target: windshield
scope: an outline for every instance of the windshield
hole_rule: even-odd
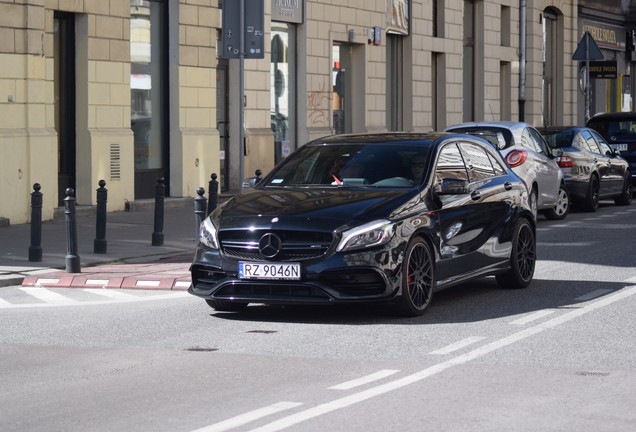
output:
[[[501,150],[514,145],[512,134],[509,130],[501,128],[493,127],[471,126],[469,127],[461,127],[449,129],[447,130],[456,133],[465,133],[483,138],[488,141],[497,148]]]
[[[548,144],[552,148],[564,148],[571,147],[573,142],[574,132],[573,130],[552,130],[554,131],[546,130],[542,130],[541,132]]]
[[[596,130],[607,140],[611,142],[615,142],[624,140],[629,141],[636,141],[636,118],[632,119],[593,119],[588,122],[588,126]]]
[[[273,171],[260,186],[282,186],[286,187],[318,185],[339,187],[343,186],[388,187],[413,187],[421,183],[426,169],[429,165],[428,146],[423,143],[419,145],[394,143],[388,144],[357,144],[308,145],[295,152]]]

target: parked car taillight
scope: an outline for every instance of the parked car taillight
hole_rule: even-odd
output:
[[[555,159],[559,167],[564,168],[569,168],[574,167],[574,161],[571,157],[567,156],[561,156]]]
[[[527,152],[522,150],[512,150],[506,155],[505,160],[509,167],[512,168],[522,165],[525,161],[527,157]]]

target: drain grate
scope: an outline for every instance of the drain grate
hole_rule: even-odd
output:
[[[278,331],[268,330],[249,330],[251,331],[247,331],[247,333],[255,333],[268,334],[275,333]]]
[[[212,352],[220,350],[217,348],[196,347],[191,347],[193,348],[189,348],[185,349],[185,351],[196,352]]]

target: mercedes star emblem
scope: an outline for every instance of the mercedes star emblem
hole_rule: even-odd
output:
[[[267,233],[262,236],[259,241],[259,250],[262,256],[266,258],[274,258],[281,250],[282,244],[282,240],[278,235],[271,233]]]

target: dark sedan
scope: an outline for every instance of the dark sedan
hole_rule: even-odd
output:
[[[539,130],[552,148],[558,148],[563,151],[563,155],[557,158],[557,162],[563,171],[566,184],[573,202],[580,205],[584,210],[593,211],[597,210],[600,199],[613,199],[617,205],[630,205],[632,200],[632,190],[629,165],[605,140],[599,133],[592,129],[584,127],[547,127]]]
[[[414,134],[338,135],[319,139],[302,146],[252,188],[237,195],[217,208],[202,224],[191,272],[193,282],[188,292],[205,299],[216,311],[240,311],[250,303],[281,304],[325,304],[363,302],[384,302],[394,304],[402,315],[413,316],[424,312],[436,290],[478,278],[495,275],[498,283],[506,288],[523,288],[529,285],[534,274],[536,242],[535,224],[525,184],[509,169],[495,148],[484,140],[469,135],[440,133]]]

